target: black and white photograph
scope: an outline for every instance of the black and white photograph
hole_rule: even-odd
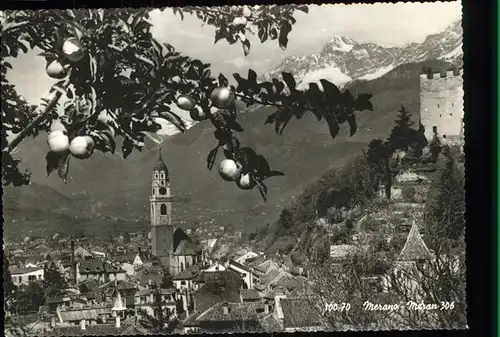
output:
[[[454,2],[238,6],[39,10],[7,10],[0,12],[1,59],[4,333],[8,337],[341,331],[466,329],[465,163],[462,4]]]

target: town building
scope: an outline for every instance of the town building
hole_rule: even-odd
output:
[[[30,284],[30,282],[39,281],[44,279],[44,267],[10,267],[9,269],[13,283],[17,286]]]

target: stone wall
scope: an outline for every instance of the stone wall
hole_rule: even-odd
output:
[[[428,140],[432,139],[433,133],[433,126],[437,127],[438,134],[444,137],[450,141],[463,138],[463,132],[464,102],[463,97],[464,93],[463,88],[463,70],[458,71],[448,71],[445,73],[435,73],[430,75],[424,74],[420,75],[420,101],[421,105],[420,114],[421,122],[425,129],[425,134]]]

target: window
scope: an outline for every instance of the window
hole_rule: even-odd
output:
[[[245,278],[247,276],[246,273],[242,273],[242,277]]]
[[[36,279],[36,275],[29,275],[28,277],[28,281],[35,281]]]
[[[155,179],[158,179],[159,177],[157,173],[155,173]]]
[[[165,177],[163,173],[160,174],[160,179],[164,179]]]
[[[22,283],[22,276],[20,276],[18,277],[19,283]]]
[[[153,197],[155,194],[155,190],[156,189],[152,188],[152,193]]]
[[[454,107],[454,103],[452,103],[452,107]]]
[[[180,283],[181,285],[185,285],[186,283],[186,281],[181,281]]]
[[[437,107],[440,108],[440,104],[437,104]]]
[[[41,275],[38,275],[38,279],[41,279]]]
[[[161,187],[159,190],[159,194],[161,195],[165,195],[166,193],[166,188],[165,187]]]
[[[162,204],[160,208],[160,214],[162,215],[166,215],[167,213],[167,206],[164,204]]]

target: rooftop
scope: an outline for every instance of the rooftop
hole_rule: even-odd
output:
[[[405,244],[398,258],[398,261],[408,261],[423,260],[431,258],[431,253],[421,236],[417,226],[414,221],[409,233]]]
[[[284,298],[280,300],[280,304],[282,309],[285,328],[300,328],[317,327],[319,328],[324,326],[319,311],[313,304],[302,298]]]
[[[41,270],[43,270],[43,267],[10,267],[9,270],[12,276],[13,275],[17,275],[24,274]]]

